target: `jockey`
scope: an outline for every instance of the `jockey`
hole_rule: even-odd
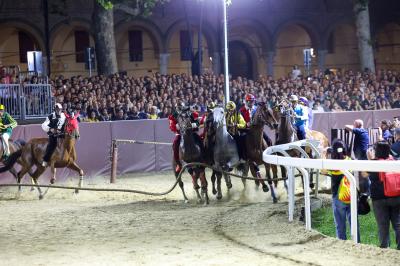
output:
[[[79,131],[79,127],[78,123],[80,122],[79,115],[80,115],[79,111],[72,111],[71,109],[68,111],[64,111],[64,114],[66,118],[65,126],[64,129],[66,133],[71,135],[72,136],[77,139],[80,137]]]
[[[241,113],[236,110],[236,105],[233,101],[229,101],[226,105],[226,123],[228,130],[229,134],[235,139],[238,149],[239,157],[240,159],[244,159],[243,147],[244,145],[244,136],[240,134],[240,130],[242,130],[246,129],[246,122],[243,117]]]
[[[207,120],[208,114],[212,113],[216,105],[215,103],[211,101],[207,106],[207,110],[200,119],[199,123],[201,128],[202,126],[204,129],[202,134],[200,135],[201,139],[204,139],[207,132]]]
[[[190,111],[190,107],[185,107],[183,103],[182,102],[181,106],[177,105],[175,112],[168,117],[169,123],[169,127],[172,132],[175,133],[175,137],[173,143],[173,151],[174,159],[176,163],[176,167],[175,171],[180,172],[182,166],[179,157],[179,147],[181,138],[179,125],[178,122],[178,116],[180,112],[185,111]],[[192,126],[193,130],[197,130],[198,128],[198,119],[199,115],[196,111],[192,111],[191,114]]]
[[[298,140],[302,140],[306,138],[305,124],[306,125],[307,124],[308,116],[308,111],[306,107],[298,103],[298,98],[295,94],[290,96],[290,100],[292,103],[293,109],[295,113],[295,128],[296,126]]]
[[[300,97],[299,100],[300,104],[301,104],[307,109],[308,113],[308,120],[306,122],[305,128],[309,130],[313,129],[312,128],[313,119],[313,115],[312,108],[310,108],[308,100],[306,97]]]
[[[245,97],[245,104],[240,108],[240,112],[246,122],[246,127],[249,128],[251,123],[252,118],[256,110],[255,102],[255,98],[254,95],[250,94],[247,94]]]
[[[55,106],[54,112],[49,115],[46,119],[44,123],[42,123],[42,129],[48,134],[49,138],[49,142],[47,146],[45,154],[43,158],[42,166],[45,167],[47,166],[50,159],[57,146],[57,139],[60,133],[62,132],[63,128],[66,118],[65,114],[62,111],[62,107],[60,103],[56,103]]]
[[[12,129],[14,129],[17,125],[17,123],[11,116],[8,112],[5,112],[5,108],[3,104],[0,104],[0,132],[2,140],[4,144],[4,150],[2,158],[5,160],[9,157],[10,153],[10,149],[8,141],[12,134]]]
[[[257,109],[257,107],[255,104],[255,99],[254,95],[250,94],[247,94],[245,97],[245,105],[240,108],[240,112],[246,122],[246,128],[249,129],[251,124],[252,119]],[[272,141],[263,131],[263,138],[266,142],[268,146],[272,146]]]

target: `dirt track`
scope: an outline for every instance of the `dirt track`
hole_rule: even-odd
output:
[[[159,198],[130,194],[82,192],[77,196],[73,196],[71,191],[51,189],[45,199],[41,201],[37,200],[37,193],[25,188],[20,198],[15,200],[15,189],[0,189],[0,265],[268,265],[398,265],[400,258],[400,252],[393,250],[382,250],[375,247],[363,245],[355,245],[350,241],[340,241],[330,238],[325,238],[315,232],[307,232],[302,224],[287,222],[287,208],[285,192],[281,198],[281,203],[272,204],[271,198],[261,191],[255,191],[254,184],[249,182],[245,193],[241,193],[243,187],[240,181],[233,180],[234,187],[228,198],[224,187],[224,199],[219,202],[212,196],[210,206],[204,207],[196,202],[191,184],[186,176],[186,190],[192,201],[184,205],[179,188],[165,197]],[[120,179],[117,185],[111,186],[155,191],[164,191],[172,184],[174,179],[170,173],[158,175],[137,175]],[[86,180],[86,185],[100,187],[110,186],[105,178],[95,180]]]

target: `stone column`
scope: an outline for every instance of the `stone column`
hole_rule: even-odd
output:
[[[170,55],[169,53],[160,53],[160,74],[165,75],[169,74],[168,73],[168,63]]]
[[[212,61],[212,70],[214,74],[215,75],[219,75],[221,71],[221,67],[220,60],[221,60],[220,55],[218,52],[214,52],[213,54]]]
[[[276,54],[275,51],[268,51],[267,54],[267,75],[272,76],[273,78],[274,72],[274,58]]]
[[[325,70],[325,64],[326,56],[328,52],[327,50],[318,50],[317,52],[318,68],[323,74]]]

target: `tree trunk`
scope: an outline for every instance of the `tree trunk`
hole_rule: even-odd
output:
[[[92,15],[93,25],[93,30],[95,43],[97,63],[97,70],[99,75],[111,75],[117,73],[118,69],[116,55],[116,47],[114,35],[114,28],[113,9],[109,9],[107,10],[99,4],[97,0],[93,0],[94,4],[93,17]]]
[[[370,71],[375,73],[374,54],[371,37],[370,26],[369,10],[368,5],[368,1],[364,0],[353,0],[356,23],[356,30],[358,42],[358,46],[360,61],[362,69],[368,68]]]

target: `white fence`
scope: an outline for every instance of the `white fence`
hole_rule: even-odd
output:
[[[306,225],[306,230],[311,230],[311,217],[310,198],[309,177],[307,169],[316,169],[341,170],[348,179],[349,179],[351,188],[351,236],[354,242],[358,243],[357,228],[357,194],[356,179],[349,171],[386,172],[400,172],[400,161],[360,161],[321,159],[297,158],[277,156],[278,155],[270,155],[276,153],[278,149],[283,150],[287,150],[302,146],[310,146],[310,142],[305,140],[282,145],[273,146],[264,151],[263,155],[263,159],[266,163],[285,166],[288,170],[288,177],[289,187],[288,191],[289,207],[289,221],[293,221],[294,193],[294,168],[296,168],[303,174],[304,180],[305,217]]]

